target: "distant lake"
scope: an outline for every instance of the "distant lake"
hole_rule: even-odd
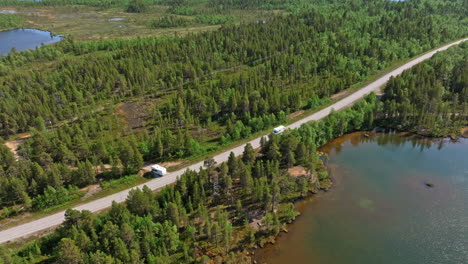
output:
[[[9,53],[13,47],[18,51],[33,49],[39,47],[43,44],[49,44],[57,42],[63,39],[61,36],[51,36],[50,32],[33,29],[13,29],[15,30],[0,31],[0,55],[4,55]]]
[[[321,194],[299,204],[302,214],[293,224],[288,227],[289,232],[281,234],[276,243],[257,251],[255,255],[258,263],[280,264],[284,263],[351,264],[392,264],[396,263],[413,264],[455,264],[468,263],[468,139],[460,139],[457,143],[447,139],[422,139],[400,134],[371,134],[368,138],[361,133],[354,133],[330,142],[322,151],[329,153],[329,167],[335,184],[329,192]],[[433,187],[426,186],[426,183],[432,183]]]

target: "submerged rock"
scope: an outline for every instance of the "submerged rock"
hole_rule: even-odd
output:
[[[434,184],[430,182],[425,182],[424,184],[428,187],[432,188],[433,186],[434,188]]]

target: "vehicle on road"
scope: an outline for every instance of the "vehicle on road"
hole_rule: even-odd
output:
[[[273,134],[280,134],[284,132],[286,128],[285,126],[277,126],[279,127],[275,127],[273,130]]]
[[[152,166],[151,167],[151,172],[154,176],[161,177],[165,175],[166,173],[167,175],[167,169],[164,167],[157,164],[156,164]]]
[[[451,43],[424,54],[389,72],[367,85],[327,107],[324,108],[289,125],[287,129],[295,129],[308,122],[321,120],[335,111],[347,108],[368,94],[379,90],[393,76],[400,75],[404,70],[408,69],[421,62],[432,57],[436,53],[447,49],[452,46],[468,40],[467,38]],[[108,208],[112,205],[112,201],[120,203],[125,202],[130,190],[146,186],[152,190],[158,190],[169,184],[175,183],[177,180],[187,169],[197,171],[204,165],[204,161],[200,161],[183,168],[173,171],[162,178],[152,180],[139,185],[110,195],[105,197],[82,204],[73,208],[76,210],[87,210],[91,212],[98,212]],[[61,211],[45,217],[4,229],[0,231],[0,244],[33,235],[60,225],[65,219],[64,215],[66,211]],[[219,164],[228,160],[231,152],[238,156],[242,155],[244,150],[244,145],[239,145],[216,155],[212,158]],[[248,142],[255,149],[261,147],[261,141],[262,135]],[[161,169],[161,173],[165,172]]]

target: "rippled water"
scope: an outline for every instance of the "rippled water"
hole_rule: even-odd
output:
[[[369,138],[358,133],[339,138],[324,148],[330,153],[329,164],[335,184],[331,191],[302,203],[303,213],[294,224],[289,227],[290,232],[281,236],[275,245],[270,245],[257,253],[258,263],[330,263],[334,264],[347,263],[430,263],[439,264],[468,263],[468,139],[463,139],[456,143],[446,140],[419,140],[400,135],[378,134]],[[434,183],[434,188],[426,187],[427,182]]]
[[[39,47],[43,44],[49,44],[57,42],[62,40],[62,36],[53,36],[50,32],[33,29],[14,29],[16,30],[0,31],[0,55],[8,54],[14,47],[18,51],[29,49],[33,49]]]

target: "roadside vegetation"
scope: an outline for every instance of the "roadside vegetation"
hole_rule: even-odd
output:
[[[109,211],[98,216],[86,211],[67,210],[65,223],[52,234],[36,241],[11,256],[3,250],[0,256],[7,263],[35,262],[54,263],[205,263],[212,261],[231,263],[250,263],[249,257],[242,253],[244,249],[264,244],[272,240],[289,223],[293,221],[298,214],[293,203],[310,192],[316,192],[321,189],[328,189],[331,185],[326,169],[316,148],[331,139],[353,130],[371,128],[377,104],[376,96],[372,94],[351,109],[335,113],[321,121],[304,125],[299,129],[287,131],[281,135],[272,135],[262,141],[262,148],[258,152],[247,144],[241,157],[230,156],[228,161],[217,166],[213,162],[199,172],[187,171],[176,183],[156,193],[146,188],[131,191],[124,205],[114,203]],[[290,174],[288,169],[302,167],[303,173]]]
[[[468,126],[468,44],[466,42],[435,55],[432,59],[417,65],[411,69],[406,71],[400,76],[394,78],[385,86],[383,98],[383,114],[386,126],[413,132],[423,135],[441,137],[439,136],[458,135],[463,128]]]
[[[269,20],[239,25],[227,25],[216,31],[183,37],[174,37],[80,42],[69,39],[57,45],[3,56],[0,61],[0,135],[6,139],[19,133],[29,133],[30,137],[18,147],[18,161],[3,143],[0,147],[0,207],[30,210],[34,199],[44,194],[49,186],[57,190],[80,188],[105,180],[117,179],[136,174],[146,161],[157,162],[203,157],[221,148],[287,121],[290,114],[319,107],[328,101],[330,96],[364,80],[394,62],[407,59],[449,41],[466,36],[468,28],[465,12],[452,1],[433,1],[395,3],[386,1],[342,3],[325,3],[318,0],[313,7],[291,15],[275,17]],[[146,110],[142,111],[125,108],[130,102],[148,102]],[[133,113],[145,113],[135,117]],[[129,119],[136,120],[131,126]]]

